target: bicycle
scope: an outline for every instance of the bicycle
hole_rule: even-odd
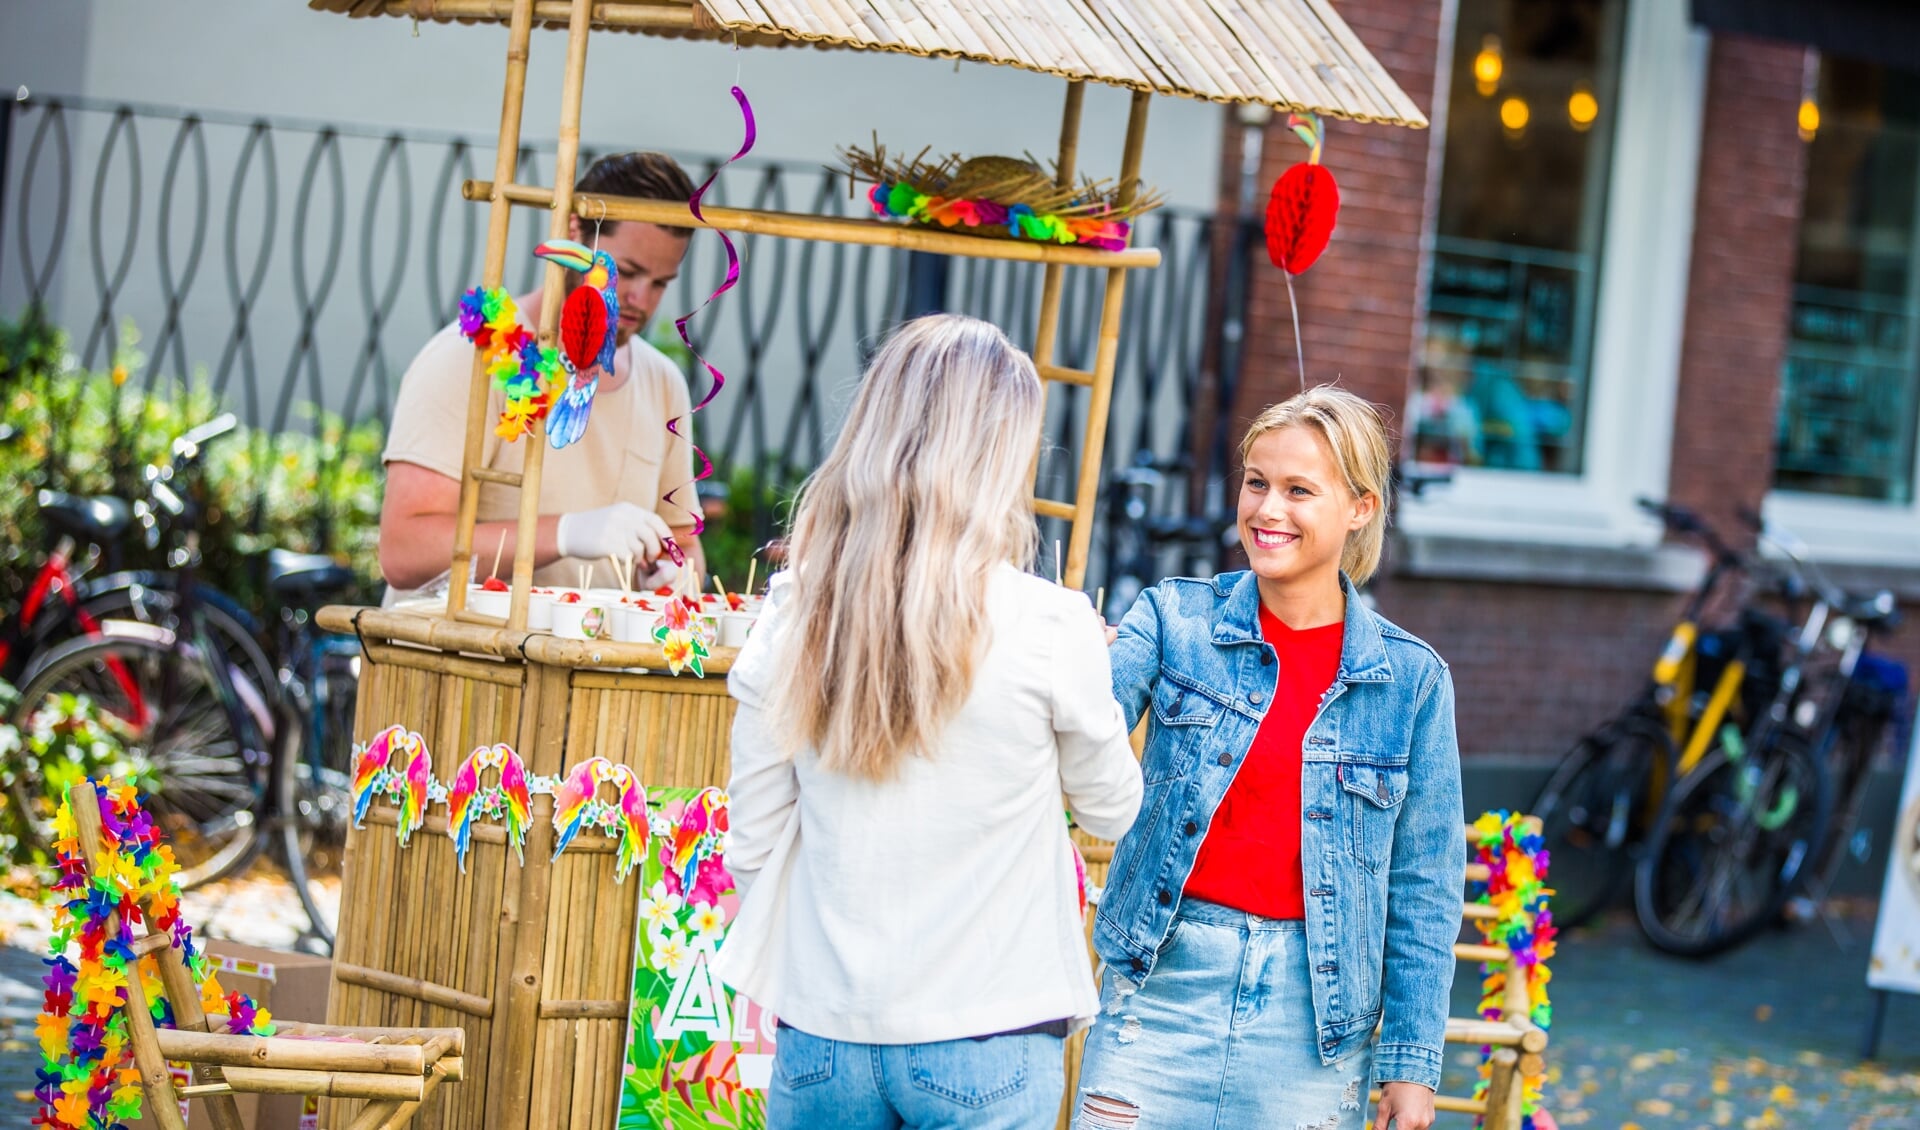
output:
[[[352,734],[362,647],[356,638],[320,631],[312,618],[319,607],[339,601],[358,585],[353,572],[326,557],[273,550],[269,556],[269,589],[278,604],[277,654],[282,657],[277,684],[281,692],[279,724],[274,754],[274,790],[265,814],[269,824],[279,829],[282,860],[316,937],[330,950],[338,907],[326,908],[325,881],[340,868],[352,806]]]
[[[1584,924],[1617,900],[1633,871],[1621,861],[1638,853],[1646,828],[1658,810],[1668,781],[1687,774],[1706,756],[1708,744],[1727,717],[1751,714],[1773,687],[1784,630],[1780,620],[1744,605],[1730,628],[1702,633],[1701,616],[1729,582],[1747,579],[1750,564],[1705,521],[1686,507],[1643,499],[1637,503],[1673,533],[1697,539],[1709,553],[1708,569],[1686,603],[1640,692],[1619,712],[1580,737],[1561,760],[1535,800],[1531,812],[1542,820],[1542,834],[1554,862],[1556,923],[1567,929]]]
[[[1761,537],[1786,555],[1788,572],[1813,596],[1770,701],[1745,729],[1723,723],[1712,736],[1713,751],[1676,782],[1654,823],[1634,875],[1635,907],[1643,931],[1656,948],[1684,956],[1707,957],[1738,945],[1775,920],[1799,887],[1826,865],[1839,828],[1851,829],[1871,751],[1836,755],[1844,740],[1880,734],[1891,712],[1872,718],[1862,714],[1866,648],[1873,633],[1892,629],[1898,617],[1891,593],[1852,596],[1828,582],[1784,533],[1767,526]],[[1829,767],[1838,755],[1849,779],[1837,782]],[[1843,783],[1852,813],[1837,808]]]
[[[230,874],[249,857],[259,830],[256,812],[267,783],[275,724],[270,687],[261,685],[247,667],[265,658],[233,660],[233,651],[259,653],[257,641],[236,636],[232,618],[223,618],[197,579],[199,505],[196,479],[206,444],[237,426],[229,414],[177,438],[168,463],[148,469],[149,497],[141,504],[166,515],[165,528],[183,534],[168,556],[175,567],[165,585],[101,592],[127,609],[127,618],[98,620],[97,630],[36,652],[25,676],[12,721],[29,727],[44,703],[59,695],[86,696],[113,722],[133,760],[153,782],[149,809],[173,842],[185,887]],[[24,766],[19,780],[31,785],[34,767]],[[123,532],[103,523],[98,534]],[[89,500],[93,509],[108,509],[100,500]]]

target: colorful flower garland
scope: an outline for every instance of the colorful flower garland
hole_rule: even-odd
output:
[[[1498,918],[1475,921],[1487,943],[1505,946],[1513,956],[1505,968],[1484,964],[1480,1015],[1496,1021],[1504,1015],[1506,980],[1510,969],[1527,977],[1529,1020],[1543,1031],[1550,1028],[1552,1016],[1547,987],[1552,975],[1545,962],[1554,955],[1556,932],[1548,902],[1553,892],[1546,885],[1550,859],[1541,835],[1525,826],[1525,816],[1501,810],[1483,814],[1474,824],[1474,861],[1489,868],[1489,879],[1468,884],[1474,902],[1495,907]],[[1544,1074],[1523,1076],[1522,1130],[1551,1130],[1551,1117],[1541,1110]],[[1475,1097],[1484,1100],[1489,1084],[1492,1047],[1482,1048],[1481,1080],[1476,1084]]]
[[[519,323],[516,303],[505,289],[475,287],[460,297],[459,328],[482,354],[484,365],[494,383],[505,392],[506,402],[495,430],[501,438],[511,443],[532,432],[536,424],[547,416],[557,396],[566,386],[558,350],[540,346],[536,338]]]
[[[109,787],[87,780],[74,787],[94,787],[100,799],[104,850],[88,873],[70,804],[63,800],[54,822],[59,875],[53,889],[66,894],[55,908],[43,1008],[35,1030],[44,1057],[35,1092],[42,1108],[33,1125],[81,1130],[107,1130],[141,1117],[140,1071],[131,1064],[127,1011],[129,977],[140,977],[156,1025],[174,1027],[172,1012],[162,990],[154,955],[133,960],[134,927],[151,911],[150,928],[168,933],[202,986],[204,1010],[227,1016],[230,1033],[272,1035],[271,1015],[243,994],[224,995],[179,913],[178,866],[132,786]],[[76,943],[80,952],[77,966],[66,954]]]
[[[1131,227],[1127,222],[1107,220],[1097,216],[1075,216],[1052,213],[1039,214],[1025,204],[1007,205],[984,199],[952,199],[926,194],[906,182],[875,184],[867,194],[876,214],[950,228],[961,226],[977,228],[1005,227],[1009,236],[1045,242],[1085,245],[1103,250],[1123,250]]]

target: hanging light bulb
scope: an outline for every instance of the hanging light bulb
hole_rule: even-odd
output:
[[[1472,71],[1479,95],[1491,98],[1496,91],[1504,68],[1500,38],[1496,35],[1488,34],[1483,37],[1482,47],[1472,60]]]
[[[1808,142],[1813,140],[1820,125],[1820,111],[1817,103],[1811,96],[1802,100],[1798,108],[1797,119],[1799,134],[1803,141]]]
[[[1599,108],[1597,99],[1587,84],[1583,82],[1576,85],[1568,100],[1567,111],[1570,124],[1576,132],[1585,132],[1591,128],[1597,119]]]
[[[1499,116],[1502,124],[1510,136],[1516,137],[1522,133],[1530,120],[1530,109],[1525,100],[1515,94],[1504,99],[1499,106]]]

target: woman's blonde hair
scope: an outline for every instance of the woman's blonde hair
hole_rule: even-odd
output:
[[[1031,565],[1037,535],[1027,498],[1043,413],[1042,389],[1031,359],[992,324],[959,315],[933,315],[901,325],[872,360],[833,450],[801,491],[790,537],[794,587],[783,609],[783,675],[769,705],[794,752],[811,745],[827,769],[879,781],[891,777],[904,757],[932,751],[940,731],[970,695],[975,667],[990,643],[985,601],[990,573],[1001,564]]]
[[[1388,488],[1392,471],[1393,451],[1384,423],[1374,405],[1351,392],[1329,385],[1320,385],[1265,409],[1251,423],[1241,442],[1240,453],[1243,467],[1253,444],[1262,436],[1287,426],[1312,427],[1327,444],[1350,495],[1357,500],[1372,494],[1378,501],[1367,525],[1348,534],[1342,553],[1341,568],[1356,585],[1365,583],[1378,569],[1388,517]]]

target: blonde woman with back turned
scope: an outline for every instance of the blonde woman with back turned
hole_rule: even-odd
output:
[[[767,610],[728,678],[738,705],[732,738],[730,867],[743,894],[739,916],[717,961],[721,977],[780,1018],[767,1127],[863,1130],[1039,1130],[1053,1125],[1061,1101],[1063,1037],[1090,1022],[1098,1006],[1084,946],[1076,870],[1061,801],[1093,836],[1116,838],[1134,821],[1143,783],[1112,688],[1102,626],[1084,596],[1026,573],[1036,543],[1027,486],[1042,419],[1042,391],[1031,360],[991,324],[944,314],[907,322],[875,356],[833,451],[804,488],[793,522],[790,570],[774,579]]]

